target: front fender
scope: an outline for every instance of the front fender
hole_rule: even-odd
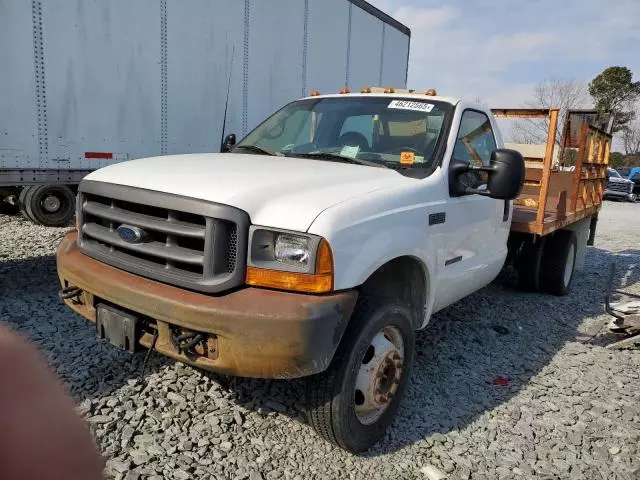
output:
[[[409,206],[397,207],[389,197],[380,201],[377,207],[383,209],[382,213],[375,213],[377,200],[369,197],[356,206],[351,201],[349,206],[341,205],[330,209],[330,215],[323,214],[314,223],[308,232],[326,237],[332,248],[334,259],[334,284],[336,290],[344,290],[360,286],[377,270],[383,265],[399,257],[407,256],[417,259],[421,264],[426,275],[427,320],[431,311],[434,301],[433,293],[436,289],[438,266],[438,259],[443,257],[444,253],[439,251],[444,243],[438,227],[429,227],[428,222],[429,214],[438,210],[441,202],[414,203]]]
[[[433,285],[435,280],[434,276],[437,256],[436,249],[429,237],[414,227],[399,227],[382,232],[362,235],[362,242],[355,245],[344,243],[338,237],[332,245],[334,249],[335,277],[335,284],[336,290],[340,290],[352,288],[362,285],[375,271],[385,264],[399,257],[408,256],[417,259],[422,265],[428,285]]]

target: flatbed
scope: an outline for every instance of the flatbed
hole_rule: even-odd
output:
[[[546,145],[516,144],[506,145],[521,152],[525,160],[526,169],[524,186],[520,195],[515,199],[513,217],[511,227],[512,231],[544,236],[587,218],[593,218],[600,209],[606,182],[606,173],[609,163],[612,135],[597,127],[581,121],[578,126],[570,121],[571,114],[565,124],[561,145],[556,142],[559,118],[559,109],[491,109],[496,118],[525,119],[539,119],[548,121],[548,133]],[[572,131],[577,129],[579,136],[572,135]]]

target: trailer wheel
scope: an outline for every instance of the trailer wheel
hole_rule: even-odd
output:
[[[37,224],[48,226],[64,226],[68,224],[73,217],[75,210],[75,196],[72,190],[68,186],[62,185],[34,185],[26,187],[21,193],[20,198],[20,207],[23,215]]]
[[[32,217],[28,207],[30,200],[29,201],[30,196],[29,196],[32,190],[35,186],[33,185],[30,185],[23,187],[19,194],[18,201],[19,210],[23,217],[32,222],[36,223],[35,219]]]
[[[535,242],[529,242],[529,239],[525,240],[522,251],[519,256],[516,262],[516,268],[518,276],[518,285],[521,290],[529,292],[539,292],[540,288],[543,254],[545,250],[545,237],[537,238]]]
[[[414,355],[415,335],[412,325],[412,314],[404,304],[394,299],[366,299],[360,301],[352,317],[348,328],[329,367],[325,372],[308,378],[306,387],[307,411],[310,423],[318,434],[338,446],[351,452],[361,452],[371,447],[381,438],[392,421],[407,387]]]
[[[556,231],[548,240],[542,263],[542,270],[543,274],[542,287],[546,293],[558,296],[564,296],[569,292],[571,283],[573,278],[577,249],[577,236],[573,231],[565,230]]]

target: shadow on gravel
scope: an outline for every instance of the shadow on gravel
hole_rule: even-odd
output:
[[[77,401],[109,395],[132,379],[139,377],[144,359],[144,352],[132,355],[114,348],[97,339],[91,324],[65,307],[58,297],[59,284],[54,255],[48,255],[17,260],[0,261],[0,321],[30,340],[42,350]],[[170,361],[155,355],[147,367],[147,374],[158,369]]]
[[[4,202],[0,202],[0,215],[17,215],[18,213],[18,209],[17,207],[10,204]]]
[[[597,318],[603,314],[603,303],[611,261],[615,261],[619,272],[614,288],[629,288],[640,281],[640,250],[628,250],[614,254],[594,247],[589,249],[585,270],[576,275],[571,294],[565,297],[523,293],[514,288],[513,283],[503,277],[490,286],[435,315],[427,329],[418,333],[415,363],[410,388],[397,417],[384,440],[363,456],[372,457],[387,454],[436,434],[463,429],[484,413],[495,409],[515,395],[543,369],[568,342],[590,343],[593,334],[586,335],[579,327],[588,319],[589,330],[599,332],[607,322]],[[211,376],[234,394],[234,402],[246,408],[265,413],[275,411],[307,424],[303,411],[305,383],[301,380],[274,381]],[[506,376],[509,380],[508,386],[493,385],[493,379]]]
[[[626,289],[640,281],[640,250],[628,250],[614,254],[594,247],[588,250],[585,270],[575,277],[571,294],[565,297],[523,293],[515,290],[509,281],[502,279],[434,316],[426,329],[418,333],[415,363],[409,390],[396,419],[384,440],[364,456],[373,457],[392,452],[436,434],[464,428],[484,413],[495,409],[516,394],[544,368],[567,342],[578,341],[588,344],[579,328],[586,318],[590,323],[603,328],[605,322],[596,318],[603,313],[603,302],[611,260],[616,262],[619,274],[614,288]],[[131,356],[98,341],[92,328],[83,319],[67,310],[57,298],[58,285],[54,257],[48,256],[0,263],[0,319],[27,336],[45,350],[60,375],[79,399],[108,395],[139,375],[144,354]],[[234,403],[263,414],[278,412],[303,423],[304,381],[255,380],[225,377],[208,373],[209,377],[231,392]],[[157,370],[171,361],[155,356],[148,371]],[[508,386],[492,384],[497,377],[508,377]]]
[[[536,376],[568,342],[589,343],[608,321],[596,318],[602,314],[611,261],[616,261],[618,273],[614,288],[625,289],[640,282],[640,250],[629,250],[613,253],[593,247],[588,249],[585,270],[575,275],[571,293],[565,297],[525,293],[515,290],[512,283],[503,279],[435,315],[426,329],[418,334],[415,366],[409,391],[397,418],[386,439],[366,455],[373,456],[391,452],[435,434],[463,429],[484,413],[492,410],[507,401]],[[493,385],[493,379],[506,376],[509,380],[508,386]],[[588,336],[579,328],[586,319],[590,319]]]

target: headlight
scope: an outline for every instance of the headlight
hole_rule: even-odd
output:
[[[275,261],[288,265],[308,269],[310,256],[309,246],[310,242],[310,238],[287,234],[279,234],[276,236],[275,249],[275,253],[274,257]]]
[[[332,253],[327,241],[318,236],[293,232],[281,231],[259,227],[252,227],[250,231],[249,251],[246,283],[250,285],[311,293],[325,293],[333,289],[333,264]]]

